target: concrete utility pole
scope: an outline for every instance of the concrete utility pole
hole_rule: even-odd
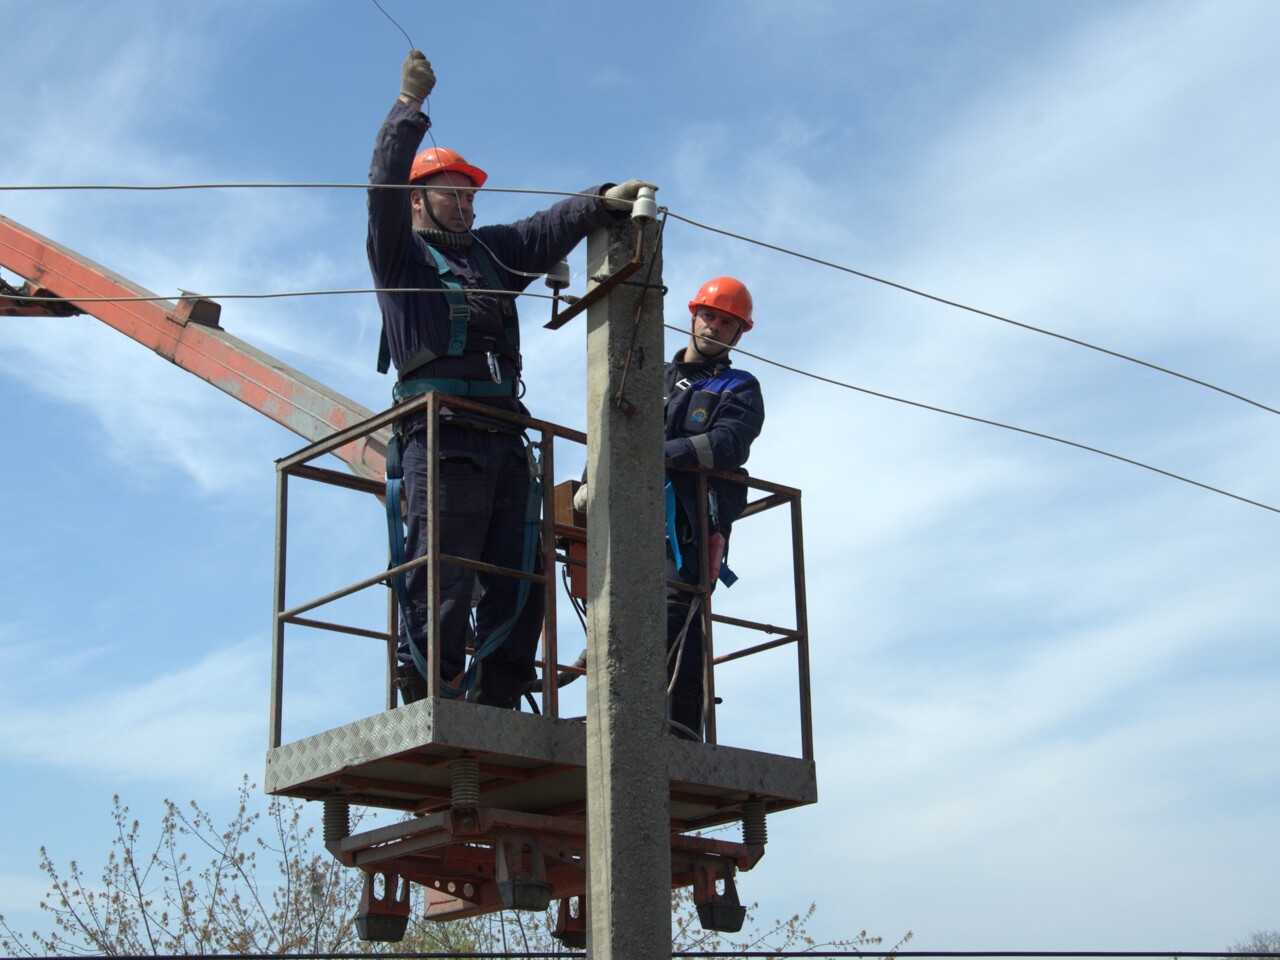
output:
[[[646,238],[647,262],[631,279],[588,310],[588,620],[587,724],[588,950],[593,960],[657,960],[671,956],[669,762],[665,722],[665,605],[662,376],[663,362],[661,267],[652,224]],[[588,238],[588,260],[600,274],[612,274],[636,249],[636,227],[628,220],[624,225],[596,231]]]

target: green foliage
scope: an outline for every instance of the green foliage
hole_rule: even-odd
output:
[[[115,833],[108,858],[95,884],[73,859],[62,869],[42,846],[40,866],[52,887],[40,907],[51,917],[51,930],[18,935],[0,915],[0,945],[9,956],[80,956],[410,952],[464,954],[486,951],[565,952],[552,935],[555,906],[544,916],[510,911],[446,922],[426,921],[417,902],[404,941],[394,944],[364,943],[356,936],[353,920],[360,898],[363,874],[343,867],[322,846],[313,828],[303,826],[304,803],[271,799],[264,814],[251,810],[251,785],[246,777],[239,785],[237,809],[227,826],[221,828],[193,801],[183,808],[166,799],[155,846],[144,845],[140,823],[115,796],[111,815]],[[856,950],[880,945],[880,938],[861,933],[855,937],[818,944],[806,930],[816,908],[733,937],[700,929],[689,888],[673,893],[673,950]],[[910,939],[910,932],[893,949]]]

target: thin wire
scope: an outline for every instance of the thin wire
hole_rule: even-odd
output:
[[[899,403],[1052,441],[1133,465],[1272,512],[1280,513],[1280,509],[1133,459],[1098,448],[1045,433],[898,397],[816,374],[707,337],[705,339],[776,367],[836,386]],[[281,292],[277,293],[204,295],[191,293],[189,297],[216,300],[245,299],[271,299],[288,297],[380,293],[436,293],[437,288],[363,288],[358,289]],[[5,297],[10,300],[39,303],[78,303],[152,301],[168,301],[174,298],[159,295],[122,297],[41,297],[14,295]],[[555,295],[523,291],[495,290],[471,290],[467,292],[530,297],[555,300]],[[688,333],[687,329],[664,323],[663,327],[683,334]]]
[[[1280,509],[1115,453],[1045,433],[894,396],[803,370],[704,336],[705,339],[771,365],[833,385],[888,400],[966,420],[1048,440],[1124,462],[1275,513],[1280,513]],[[688,335],[689,329],[663,323],[665,328]]]
[[[398,28],[405,37],[409,44],[410,49],[416,49],[411,39],[405,30],[381,5],[377,0],[371,0],[374,4],[383,14],[390,21]]]
[[[0,185],[0,191],[91,191],[96,190],[113,191],[170,191],[216,189],[315,189],[320,188],[398,190],[407,191],[421,189],[421,184],[380,184],[340,182],[279,183],[271,182],[249,182],[245,183],[208,183],[149,185],[107,184],[41,185]],[[572,197],[597,198],[597,194],[555,190],[525,188],[477,187],[452,187],[447,184],[430,187],[439,190],[473,190],[477,192],[510,193]]]
[[[850,267],[701,222],[675,213],[663,208],[671,217],[702,229],[834,269],[945,305],[1096,351],[1198,385],[1266,411],[1280,415],[1280,410],[1204,380],[1111,349],[933,294]],[[172,185],[0,185],[0,190],[22,191],[69,190],[111,190],[156,191],[207,189],[293,188],[300,189],[331,188],[417,190],[419,185],[348,183],[207,183]],[[542,195],[591,197],[595,195],[572,192],[518,188],[480,187],[477,191]],[[436,141],[428,128],[433,145]]]
[[[1068,342],[1178,378],[1220,393],[1269,412],[1280,415],[1280,410],[1200,379],[1091,343],[932,294],[846,266],[733,232],[698,222],[671,212],[672,217],[705,230],[757,245],[882,284],[929,300]]]
[[[513,275],[535,278],[543,275],[517,270],[507,265],[472,229],[471,224],[466,224],[466,232],[476,242],[487,251],[493,261]],[[448,189],[452,188],[455,193],[465,189],[476,190],[480,188],[475,187],[468,188],[455,185],[433,185],[430,189]],[[426,132],[430,139],[433,147],[438,153],[440,148],[434,137],[429,121]],[[423,184],[416,184],[416,188],[422,188]],[[424,105],[429,108],[429,103]]]
[[[191,299],[219,300],[242,299],[267,299],[352,294],[386,293],[391,294],[440,293],[440,288],[366,288],[295,291],[264,293],[203,294],[184,290],[176,297],[169,295],[94,297],[54,297],[4,294],[3,299],[15,301],[53,304],[57,303],[152,302]],[[555,295],[526,291],[466,288],[466,293],[473,293],[531,297],[545,299],[556,299]]]

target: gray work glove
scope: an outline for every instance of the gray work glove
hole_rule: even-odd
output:
[[[636,199],[640,189],[645,187],[657,190],[657,185],[637,179],[632,179],[620,184],[609,188],[603,196],[603,202],[605,207],[611,210],[629,210]]]
[[[423,101],[429,96],[436,82],[430,63],[420,50],[411,50],[403,64],[401,75],[401,94],[415,101]]]
[[[586,483],[583,483],[574,494],[573,499],[573,506],[576,511],[584,513],[587,511],[588,501],[588,487]]]

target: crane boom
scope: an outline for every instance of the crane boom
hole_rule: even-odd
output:
[[[53,298],[48,305],[9,296],[0,288],[0,315],[66,316],[82,312],[94,316],[183,369],[208,382],[308,440],[320,440],[373,415],[371,411],[264,352],[231,335],[219,326],[220,304],[192,295],[166,301],[101,265],[0,214],[0,265],[26,280],[25,296]],[[385,471],[386,437],[378,435],[346,445],[334,452],[358,476],[382,481]]]

